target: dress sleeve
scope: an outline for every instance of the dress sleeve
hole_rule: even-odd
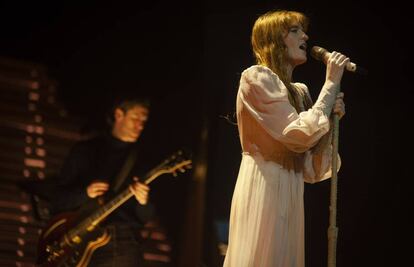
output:
[[[305,153],[304,168],[304,181],[308,183],[314,183],[322,181],[332,177],[332,147],[329,141],[327,145],[324,139],[328,139],[330,140],[329,135],[325,135],[322,139],[315,147],[317,149],[311,149]],[[337,171],[339,171],[341,164],[341,159],[339,153],[337,156]]]
[[[293,106],[289,103],[287,89],[279,77],[268,68],[263,66],[253,66],[243,72],[240,81],[239,92],[240,98],[244,106],[248,111],[269,134],[274,138],[285,145],[290,150],[299,153],[303,153],[316,145],[320,138],[328,132],[329,128],[329,122],[328,118],[321,110],[312,108],[298,114]]]

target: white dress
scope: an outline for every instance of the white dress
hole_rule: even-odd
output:
[[[304,208],[303,203],[304,181],[314,183],[330,177],[331,149],[328,138],[329,120],[326,114],[318,107],[329,104],[325,98],[308,110],[298,114],[293,106],[289,103],[287,89],[275,73],[266,67],[255,65],[245,70],[242,74],[237,99],[237,117],[240,137],[243,153],[236,185],[234,190],[231,209],[228,247],[224,263],[224,267],[304,267]],[[300,83],[295,83],[304,93],[308,94],[307,87]]]

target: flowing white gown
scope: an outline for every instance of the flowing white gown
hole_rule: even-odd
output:
[[[234,190],[231,209],[228,247],[224,263],[224,267],[304,267],[304,207],[303,202],[304,182],[314,183],[330,177],[331,155],[331,147],[329,143],[329,119],[320,106],[332,105],[333,97],[321,97],[311,109],[297,113],[289,101],[286,87],[275,73],[266,67],[255,65],[242,72],[237,99],[237,117],[241,144],[243,153],[236,185]],[[299,83],[293,85],[302,91],[302,95],[309,94],[306,85]]]

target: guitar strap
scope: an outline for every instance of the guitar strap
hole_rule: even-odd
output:
[[[112,191],[117,192],[123,183],[130,172],[136,161],[137,157],[137,152],[138,150],[136,145],[134,144],[132,147],[130,152],[121,169],[118,174],[115,178],[112,184]]]

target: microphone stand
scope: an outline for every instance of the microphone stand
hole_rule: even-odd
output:
[[[332,137],[333,135],[332,144],[332,172],[331,183],[330,202],[330,206],[329,208],[330,212],[328,234],[328,267],[336,267],[336,246],[338,233],[338,229],[336,225],[336,219],[337,207],[336,209],[337,201],[337,182],[338,148],[339,126],[339,118],[338,114],[333,113],[333,128]]]

